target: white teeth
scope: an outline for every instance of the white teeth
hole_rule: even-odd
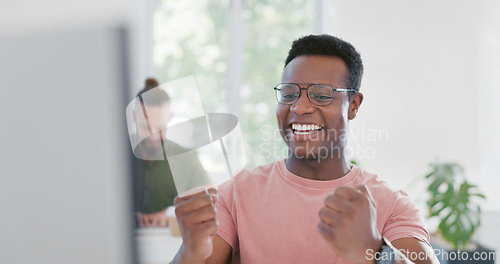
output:
[[[292,129],[296,131],[306,131],[319,130],[323,127],[313,124],[292,124]]]

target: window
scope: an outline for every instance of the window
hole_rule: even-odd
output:
[[[280,80],[285,58],[293,40],[312,31],[314,20],[313,16],[314,2],[305,0],[283,1],[257,1],[225,0],[199,1],[194,4],[190,1],[161,0],[153,16],[153,59],[155,75],[161,82],[165,82],[191,75],[195,78],[202,101],[205,112],[229,112],[239,116],[245,144],[247,163],[246,167],[251,168],[285,157],[287,152],[277,129],[274,112],[276,105],[273,88]]]

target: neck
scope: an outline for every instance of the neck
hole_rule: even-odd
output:
[[[303,178],[314,180],[322,180],[322,181],[339,179],[347,174],[351,170],[351,165],[344,156],[339,158],[321,159],[323,160],[298,158],[293,155],[286,160],[286,167],[290,172]]]

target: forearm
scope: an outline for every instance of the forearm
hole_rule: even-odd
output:
[[[171,264],[203,264],[207,263],[205,261],[199,262],[194,261],[189,259],[189,257],[185,255],[184,249],[184,245],[182,244],[180,248],[174,258],[170,263]]]

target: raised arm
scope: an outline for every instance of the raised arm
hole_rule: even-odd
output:
[[[198,193],[191,196],[180,198],[176,197],[175,201],[177,221],[178,221],[183,240],[183,244],[177,253],[172,263],[186,264],[213,263],[231,263],[232,251],[231,246],[217,235],[218,224],[216,218],[216,210],[214,205],[217,201],[217,193],[215,189],[210,189],[206,192]]]
[[[386,259],[390,256],[394,263],[425,263],[439,264],[430,246],[426,243],[414,238],[404,238],[391,241],[387,243],[379,232],[376,223],[377,220],[375,204],[373,198],[365,186],[358,186],[356,189],[347,187],[339,187],[333,194],[326,197],[325,202],[325,206],[319,211],[320,221],[318,224],[318,229],[320,233],[335,253],[347,260],[357,263],[376,263],[377,259]],[[390,247],[386,250],[381,250],[385,247]]]

